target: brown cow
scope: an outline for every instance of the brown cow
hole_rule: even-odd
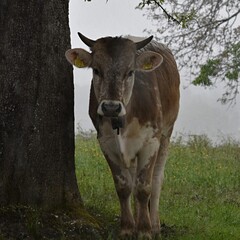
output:
[[[98,139],[103,153],[108,163],[112,173],[121,208],[121,236],[131,236],[135,234],[151,240],[151,235],[160,233],[160,224],[158,211],[160,192],[164,174],[164,170],[168,149],[169,141],[178,112],[179,106],[179,75],[174,58],[170,50],[162,44],[152,41],[152,36],[136,43],[128,38],[116,37],[101,38],[95,41],[87,38],[79,33],[81,40],[90,47],[91,53],[81,49],[71,49],[66,52],[66,57],[70,63],[80,68],[89,67],[93,68],[93,76],[90,97],[89,113],[98,134]],[[133,218],[130,200],[132,192],[135,200],[135,213]]]

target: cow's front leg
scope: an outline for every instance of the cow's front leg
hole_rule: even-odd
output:
[[[138,163],[136,183],[135,190],[135,195],[137,207],[137,212],[136,216],[137,216],[136,222],[138,235],[139,237],[143,237],[143,239],[151,239],[151,235],[152,229],[149,210],[148,206],[151,194],[152,182],[152,178],[154,166],[159,146],[159,141],[156,140],[151,142],[141,150],[138,156]]]
[[[133,183],[129,168],[125,164],[119,153],[119,146],[114,135],[104,135],[98,138],[102,150],[105,157],[111,170],[117,194],[119,199],[121,211],[121,231],[120,235],[124,237],[132,236],[135,232],[135,222],[132,213],[131,209],[130,198],[133,187]],[[109,131],[112,132],[112,126]]]
[[[129,237],[133,235],[135,231],[135,224],[133,216],[131,209],[131,196],[133,181],[130,173],[129,170],[119,165],[108,159],[108,161],[113,177],[117,194],[119,198],[120,205],[121,211],[121,229],[120,236],[124,238]]]

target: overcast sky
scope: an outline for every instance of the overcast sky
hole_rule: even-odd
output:
[[[78,37],[77,32],[81,32],[90,38],[95,39],[106,36],[118,36],[122,35],[147,36],[143,31],[145,29],[154,29],[153,24],[143,16],[143,11],[135,9],[140,0],[109,0],[107,4],[105,0],[92,0],[90,3],[83,0],[70,0],[70,23],[72,48],[78,47],[88,49],[88,47],[83,44]],[[179,117],[176,123],[174,135],[179,134],[206,134],[215,141],[216,139],[230,136],[236,139],[240,140],[240,95],[237,100],[237,104],[234,107],[224,106],[217,102],[218,97],[220,97],[223,90],[221,87],[211,89],[211,90],[199,87],[189,86],[189,80],[181,71],[181,104]],[[91,70],[74,69],[75,93],[75,124],[80,123],[81,127],[85,129],[94,129],[88,116],[88,102],[91,77]]]

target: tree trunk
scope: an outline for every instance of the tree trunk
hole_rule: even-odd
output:
[[[0,124],[0,205],[13,204],[23,204],[34,205],[49,208],[75,205],[81,203],[75,174],[74,159],[74,131],[73,84],[72,67],[67,62],[64,55],[65,51],[70,48],[70,34],[68,22],[68,1],[64,0],[30,0],[26,1],[12,0],[1,0],[0,5]]]

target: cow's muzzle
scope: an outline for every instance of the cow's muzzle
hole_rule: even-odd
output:
[[[99,105],[97,111],[99,115],[112,118],[114,117],[118,117],[123,116],[127,113],[126,112],[124,105],[123,106],[122,102],[113,100],[103,100]]]

